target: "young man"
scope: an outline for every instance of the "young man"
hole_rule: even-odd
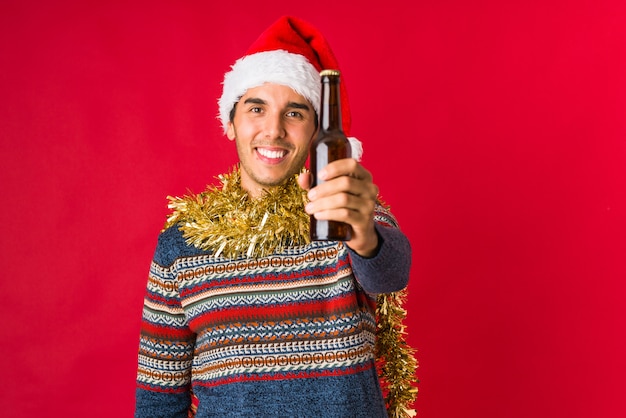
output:
[[[408,283],[411,256],[409,243],[391,214],[377,202],[378,189],[369,173],[355,158],[332,162],[324,171],[325,184],[309,190],[310,175],[302,172],[310,145],[317,132],[320,101],[320,69],[338,67],[335,58],[321,34],[306,22],[286,16],[271,26],[225,76],[223,94],[219,101],[220,117],[227,137],[235,142],[240,163],[233,171],[222,176],[222,185],[195,196],[170,199],[174,211],[159,239],[149,276],[140,342],[135,417],[187,417],[191,410],[198,417],[387,417],[375,363],[376,295],[402,290]],[[308,242],[308,215],[350,223],[354,232],[348,242]],[[342,94],[344,131],[348,134],[350,118],[345,88]]]

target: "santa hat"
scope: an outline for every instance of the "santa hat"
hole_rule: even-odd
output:
[[[231,110],[248,89],[257,87],[267,82],[288,86],[310,102],[319,116],[321,88],[320,71],[324,69],[339,69],[338,63],[326,39],[314,26],[298,18],[283,16],[262,33],[250,47],[245,56],[236,61],[224,78],[222,95],[218,102],[219,106],[219,118],[226,132]],[[351,119],[344,80],[342,76],[340,87],[343,129],[345,134],[349,135]]]

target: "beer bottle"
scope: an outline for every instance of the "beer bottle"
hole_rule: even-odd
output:
[[[320,127],[318,135],[311,145],[310,154],[310,168],[313,181],[312,187],[322,184],[324,180],[318,179],[318,172],[331,162],[340,159],[351,157],[351,151],[350,144],[342,128],[340,93],[339,85],[340,81],[340,72],[336,70],[323,70],[321,74],[321,86]],[[326,240],[339,241],[346,241],[351,238],[352,230],[350,225],[343,222],[323,220],[318,220],[310,216],[310,237],[312,241],[322,241]]]

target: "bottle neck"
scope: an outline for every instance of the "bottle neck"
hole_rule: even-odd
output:
[[[322,76],[322,95],[322,101],[320,111],[320,128],[325,131],[334,130],[342,131],[342,125],[340,99],[339,76]]]

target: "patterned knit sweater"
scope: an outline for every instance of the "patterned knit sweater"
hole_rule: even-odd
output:
[[[379,207],[376,218],[380,244],[377,256],[363,259],[340,242],[313,242],[306,246],[292,247],[270,256],[254,259],[241,258],[233,260],[217,257],[187,244],[178,228],[172,226],[160,235],[149,275],[144,307],[139,352],[135,417],[187,417],[191,401],[190,391],[200,400],[196,417],[387,417],[375,366],[375,294],[401,290],[407,285],[411,259],[410,244],[390,213]]]

